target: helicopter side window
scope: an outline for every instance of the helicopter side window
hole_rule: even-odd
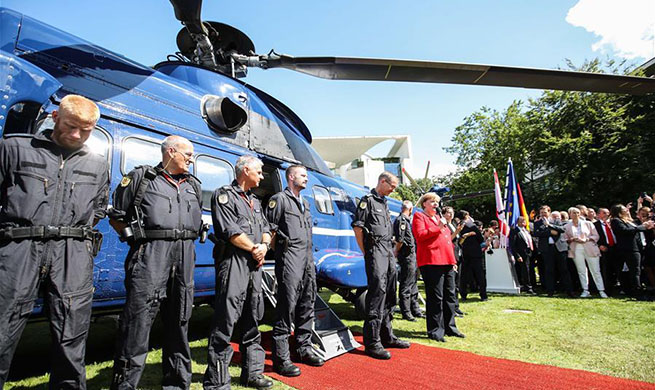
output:
[[[161,146],[159,142],[135,137],[130,137],[123,140],[122,149],[122,159],[121,170],[123,175],[128,173],[138,166],[145,165],[155,166],[162,160]]]
[[[215,189],[231,183],[234,177],[234,169],[228,162],[206,155],[198,155],[195,162],[196,170],[196,175],[202,183],[202,190],[203,210],[211,210],[211,198]]]
[[[329,192],[325,187],[317,186],[313,186],[312,190],[313,190],[315,204],[317,209],[320,213],[327,214],[334,214],[334,210],[332,204],[332,200],[330,196]]]

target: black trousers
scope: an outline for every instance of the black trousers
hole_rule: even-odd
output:
[[[460,293],[463,299],[467,299],[469,284],[475,279],[478,286],[481,299],[487,299],[486,282],[486,276],[485,261],[484,257],[473,257],[463,256],[463,259],[461,269],[462,274],[461,278]]]
[[[620,258],[624,261],[628,268],[627,286],[623,289],[629,296],[639,296],[641,289],[641,266],[642,252],[620,252]],[[620,271],[623,267],[623,261],[620,265]]]
[[[381,244],[375,244],[365,252],[365,267],[368,285],[365,301],[366,316],[363,329],[363,340],[366,348],[374,348],[382,346],[382,343],[392,342],[396,339],[392,330],[392,309],[396,302],[396,272],[394,259],[390,248],[385,247]]]
[[[553,244],[552,244],[542,249],[542,257],[544,261],[545,283],[546,291],[550,294],[555,292],[556,282],[556,275],[559,274],[563,289],[567,292],[572,291],[570,274],[568,269],[567,260],[567,252],[559,252]]]
[[[230,389],[231,377],[228,368],[234,352],[230,341],[236,326],[240,328],[239,348],[241,355],[241,380],[246,381],[262,373],[264,369],[265,351],[260,345],[261,335],[258,328],[259,322],[263,315],[264,306],[262,298],[262,269],[256,267],[251,256],[243,257],[234,252],[223,259],[215,259],[217,280],[213,319],[209,339],[207,365],[203,381],[203,388],[209,390],[219,389],[221,390]],[[235,250],[228,245],[228,250]]]
[[[530,263],[530,258],[531,256],[524,252],[519,254],[522,260],[520,263],[518,260],[515,261],[514,266],[520,286],[523,291],[529,290],[533,288],[533,285],[531,280]]]
[[[452,265],[425,265],[420,267],[423,277],[425,285],[426,301],[426,320],[428,336],[432,338],[442,338],[446,335],[450,335],[458,332],[455,322],[455,311],[456,305],[455,294],[455,280],[456,276]]]
[[[160,309],[164,332],[162,360],[162,389],[188,389],[191,383],[191,354],[188,342],[188,322],[191,316],[193,304],[193,281],[195,258],[194,242],[190,240],[167,241],[163,240],[154,240],[131,248],[126,261],[126,278],[125,283],[127,294],[125,306],[119,320],[119,331],[117,337],[117,349],[114,364],[114,375],[111,388],[129,390],[136,388],[145,367],[149,344],[149,337],[152,324]]]
[[[419,294],[417,282],[418,274],[418,270],[416,264],[416,258],[415,251],[413,250],[408,254],[399,254],[398,261],[400,267],[399,284],[398,299],[401,312],[404,316],[417,315],[420,311],[418,300],[418,294]]]
[[[276,318],[273,330],[273,359],[275,363],[281,363],[290,360],[289,339],[293,325],[298,355],[302,357],[312,352],[311,336],[314,323],[314,308],[317,292],[316,279],[313,269],[305,268],[285,270],[290,265],[282,260],[278,260],[275,271],[278,282],[277,293]],[[313,261],[308,267],[314,267]]]
[[[86,389],[85,363],[84,361],[87,335],[91,316],[93,292],[93,259],[87,241],[81,241],[70,239],[37,241],[28,239],[17,241],[0,241],[0,388],[3,388],[7,379],[12,358],[40,290],[44,293],[44,310],[50,322],[52,371],[50,376],[49,387],[53,389]]]

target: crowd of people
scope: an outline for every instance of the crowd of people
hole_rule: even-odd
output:
[[[401,216],[395,221],[396,253],[401,271],[399,295],[400,310],[405,320],[414,321],[419,309],[415,298],[417,271],[406,257],[415,239],[416,249],[416,264],[425,284],[427,337],[445,343],[445,336],[465,337],[457,328],[454,318],[463,316],[458,303],[468,299],[471,291],[478,291],[480,301],[487,301],[485,252],[492,254],[494,250],[506,250],[514,267],[514,275],[523,293],[532,294],[539,292],[552,296],[559,292],[574,297],[591,298],[592,286],[601,298],[624,295],[640,299],[648,299],[646,291],[655,289],[655,218],[652,210],[653,198],[644,193],[638,198],[634,219],[631,215],[631,204],[596,209],[580,205],[561,211],[552,211],[548,205],[541,206],[533,221],[520,216],[507,238],[499,236],[499,221],[493,220],[485,227],[465,210],[456,211],[451,207],[440,208],[440,197],[434,193],[425,193],[416,204],[422,209],[412,214],[412,202],[403,201]]]
[[[574,298],[579,290],[581,298],[591,297],[591,283],[601,298],[623,294],[640,299],[645,298],[645,290],[655,288],[654,266],[655,262],[655,224],[650,206],[654,199],[644,193],[639,197],[634,218],[631,214],[631,205],[616,204],[609,209],[603,207],[595,209],[580,204],[565,211],[553,211],[546,205],[540,207],[538,216],[532,222],[519,217],[517,224],[510,232],[508,248],[523,292],[535,293],[539,285],[551,297],[558,291]]]

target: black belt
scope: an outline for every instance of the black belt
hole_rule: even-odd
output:
[[[52,226],[48,225],[46,226],[14,227],[0,229],[0,240],[12,240],[29,238],[44,239],[71,238],[84,239],[93,240],[93,230],[89,227]]]
[[[197,239],[199,236],[197,231],[189,230],[167,229],[160,229],[156,230],[145,230],[145,238],[148,239],[178,240]]]

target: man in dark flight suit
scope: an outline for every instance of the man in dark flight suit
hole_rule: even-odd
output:
[[[98,107],[88,99],[77,95],[68,95],[62,99],[58,109],[52,113],[54,128],[35,135],[11,135],[0,141],[0,388],[4,387],[14,352],[40,290],[44,295],[44,310],[50,322],[52,366],[49,387],[56,389],[86,389],[86,381],[84,357],[93,299],[93,258],[100,244],[100,235],[92,231],[92,226],[105,215],[108,197],[109,167],[105,158],[92,152],[84,143],[90,136],[100,115]]]
[[[193,303],[195,248],[194,240],[198,238],[202,224],[201,213],[201,189],[199,180],[187,171],[193,156],[193,146],[188,139],[178,136],[168,136],[161,144],[162,160],[156,167],[144,166],[137,167],[125,176],[114,192],[113,203],[114,208],[109,212],[113,228],[131,245],[125,263],[126,274],[125,283],[127,298],[120,318],[113,377],[111,389],[136,389],[144,368],[148,350],[150,329],[161,305],[164,330],[162,366],[163,376],[162,385],[163,389],[188,389],[191,382],[191,357],[187,334]]]
[[[209,342],[207,365],[203,383],[205,390],[229,389],[231,381],[228,369],[233,353],[230,341],[236,324],[240,327],[241,379],[242,384],[260,389],[269,389],[274,383],[263,375],[265,352],[260,344],[261,336],[257,325],[263,314],[262,285],[262,267],[271,239],[269,224],[263,216],[259,199],[250,193],[250,189],[257,187],[263,178],[262,171],[263,162],[253,156],[246,155],[239,158],[235,166],[236,179],[231,184],[217,189],[212,196],[212,216],[215,234],[214,258],[217,276],[215,310]]]
[[[284,376],[300,376],[300,369],[290,361],[289,340],[293,324],[298,354],[300,361],[312,366],[322,366],[325,361],[313,352],[311,338],[314,316],[314,306],[317,289],[312,243],[312,219],[308,202],[301,197],[300,193],[307,185],[307,171],[302,165],[292,165],[285,170],[288,186],[285,190],[271,197],[265,212],[272,229],[275,251],[275,271],[277,282],[277,294],[276,319],[273,331],[273,358],[275,371]]]
[[[363,196],[358,205],[352,226],[359,247],[364,255],[368,286],[365,301],[366,316],[363,329],[365,350],[368,355],[377,359],[391,359],[391,354],[384,348],[410,348],[410,343],[399,339],[393,334],[392,325],[392,309],[395,304],[396,284],[396,272],[392,244],[393,231],[388,207],[385,196],[389,195],[398,185],[398,178],[392,174],[386,171],[379,175],[377,186],[368,194]]]
[[[394,249],[394,253],[398,260],[400,267],[399,286],[398,299],[401,312],[404,319],[412,322],[416,321],[415,317],[424,317],[419,305],[418,300],[417,272],[415,242],[412,231],[410,217],[412,212],[413,206],[411,201],[404,200],[401,207],[401,212],[394,222],[393,229],[396,244]]]

